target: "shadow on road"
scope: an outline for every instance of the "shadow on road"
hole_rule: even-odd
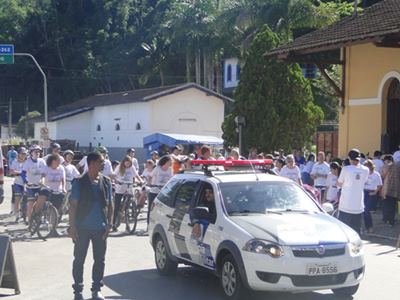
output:
[[[105,285],[121,296],[115,296],[107,297],[107,299],[129,299],[152,300],[156,299],[171,300],[184,300],[188,299],[195,300],[219,300],[224,299],[221,292],[218,278],[205,271],[189,267],[183,267],[178,269],[177,274],[167,277],[159,276],[155,269],[141,270],[116,274],[108,276],[104,279]],[[286,300],[329,300],[340,299],[333,295],[329,290],[324,293],[307,293],[301,294],[279,293],[252,293],[245,299],[250,299],[259,300],[263,299]]]

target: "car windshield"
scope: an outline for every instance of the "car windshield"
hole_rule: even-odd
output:
[[[313,212],[319,212],[321,211],[314,201],[295,183],[281,182],[262,182],[245,182],[221,183],[220,186],[224,203],[229,215],[241,214],[258,213],[266,214],[267,213],[279,213],[302,212],[306,213]]]

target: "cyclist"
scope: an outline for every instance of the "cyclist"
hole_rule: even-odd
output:
[[[65,193],[66,193],[65,186],[65,170],[61,164],[60,157],[57,155],[53,154],[47,157],[46,168],[43,168],[42,174],[44,178],[44,185],[39,192],[39,194],[35,208],[34,214],[40,211],[47,200],[51,201],[55,208],[60,212]]]
[[[53,154],[53,155],[57,155],[60,159],[62,165],[64,163],[64,159],[62,155],[61,154],[61,145],[57,143],[52,143],[50,147],[51,149],[51,153],[43,157],[44,161],[46,162],[49,156]]]
[[[28,152],[26,148],[22,147],[17,150],[19,151],[18,152],[17,159],[13,161],[10,167],[10,175],[15,176],[12,188],[14,199],[13,211],[16,216],[16,222],[18,222],[19,218],[19,205],[24,193],[25,185],[23,178],[22,179],[21,175],[23,168],[23,166],[26,160],[27,154]]]
[[[71,184],[74,179],[79,177],[80,175],[79,171],[77,169],[72,163],[74,156],[74,152],[70,150],[66,150],[63,154],[65,162],[62,164],[65,170],[66,184],[65,190],[67,191],[67,192],[71,190]]]
[[[32,145],[29,149],[30,156],[25,162],[22,169],[21,176],[26,184],[27,200],[27,216],[29,221],[32,215],[33,205],[36,200],[36,196],[39,192],[41,187],[42,171],[46,166],[44,160],[40,156],[42,149],[39,145]]]
[[[115,177],[116,184],[115,197],[115,207],[114,212],[113,225],[112,230],[117,232],[117,227],[116,227],[118,215],[119,215],[122,197],[126,192],[131,193],[128,186],[133,184],[136,178],[141,183],[143,182],[133,164],[132,159],[128,154],[116,168],[114,173]]]

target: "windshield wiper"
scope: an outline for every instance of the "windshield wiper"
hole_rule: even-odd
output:
[[[280,215],[283,213],[281,211],[271,210],[265,210],[265,213],[279,214]]]
[[[288,209],[290,208],[284,210],[280,210],[280,212],[290,212],[303,213],[307,213],[311,212],[308,210],[294,209]]]
[[[230,210],[229,215],[236,214],[242,214],[253,213],[257,213],[262,214],[262,212],[256,211],[246,210],[243,210],[239,211],[231,211]]]

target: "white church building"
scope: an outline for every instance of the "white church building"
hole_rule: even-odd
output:
[[[163,133],[186,134],[221,138],[222,134],[221,126],[224,119],[225,104],[233,100],[194,83],[106,94],[98,94],[61,107],[49,114],[48,130],[49,140],[60,140],[64,139],[75,140],[80,149],[94,148],[99,145],[107,146],[113,159],[121,159],[128,147],[136,147],[138,156],[144,159],[143,138],[154,133]],[[35,139],[40,141],[40,129],[44,127],[44,122],[41,120],[35,123]]]

